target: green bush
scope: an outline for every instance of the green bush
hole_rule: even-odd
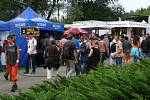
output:
[[[122,65],[118,66],[112,65],[105,65],[103,66],[99,65],[97,69],[93,71],[86,75],[84,75],[77,77],[73,77],[69,79],[67,79],[64,77],[60,77],[59,80],[58,80],[53,83],[44,81],[43,84],[32,87],[32,89],[31,90],[24,93],[21,93],[17,96],[12,96],[2,95],[1,94],[0,99],[5,100],[149,100],[150,98],[150,59],[145,59],[139,63],[133,64]]]

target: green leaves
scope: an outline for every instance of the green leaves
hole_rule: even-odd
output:
[[[18,96],[6,96],[0,95],[0,99],[5,100],[131,100],[129,99],[136,100],[143,100],[150,99],[150,59],[146,59],[136,64],[131,64],[119,66],[113,65],[98,65],[98,68],[95,70],[90,72],[90,74],[84,75],[78,77],[74,77],[67,79],[64,77],[59,76],[59,80],[56,81],[52,83],[47,81],[43,82],[43,84],[32,87],[31,90],[24,93],[20,93],[20,95]]]
[[[124,10],[122,6],[118,4],[117,3],[118,0],[79,0],[81,1],[74,0],[70,0],[71,4],[67,9],[67,19],[72,21],[87,20],[100,20],[104,21],[113,20],[118,20],[118,17],[121,17],[124,12]]]

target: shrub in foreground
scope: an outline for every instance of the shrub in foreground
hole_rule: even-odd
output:
[[[29,91],[22,93],[21,93],[17,96],[12,96],[2,95],[1,94],[0,99],[5,100],[138,100],[136,99],[143,100],[150,99],[150,60],[148,59],[141,61],[140,63],[123,65],[122,66],[110,65],[106,65],[102,66],[100,64],[97,69],[93,71],[91,71],[88,75],[84,75],[77,77],[73,77],[69,79],[67,79],[64,77],[59,77],[61,78],[53,83],[44,81],[43,84],[35,86]]]

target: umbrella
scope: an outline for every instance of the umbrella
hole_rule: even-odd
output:
[[[89,33],[85,30],[80,28],[70,28],[70,29],[64,32],[64,34],[71,34],[69,33],[76,34],[87,34]]]

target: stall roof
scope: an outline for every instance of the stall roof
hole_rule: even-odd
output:
[[[90,20],[86,20],[88,21],[77,21],[72,23],[74,24],[65,24],[65,28],[100,28],[98,29],[106,28],[106,24],[107,26],[106,22],[102,21]]]
[[[147,28],[147,23],[138,22],[130,21],[111,21],[107,22],[107,28],[121,27],[132,27],[143,28]]]
[[[62,24],[51,22],[42,17],[34,11],[31,9],[33,8],[27,7],[22,13],[15,18],[11,20],[6,22],[11,28],[19,27],[32,26],[38,27],[43,30],[47,30],[58,31],[64,31],[64,25]]]
[[[77,21],[72,23],[74,24],[65,24],[65,28],[73,28],[71,27],[76,28],[95,28],[100,29],[107,28],[122,27],[132,27],[143,28],[147,28],[148,26],[148,24],[146,23],[141,22],[129,21],[100,21],[92,20],[88,20],[86,21]]]

